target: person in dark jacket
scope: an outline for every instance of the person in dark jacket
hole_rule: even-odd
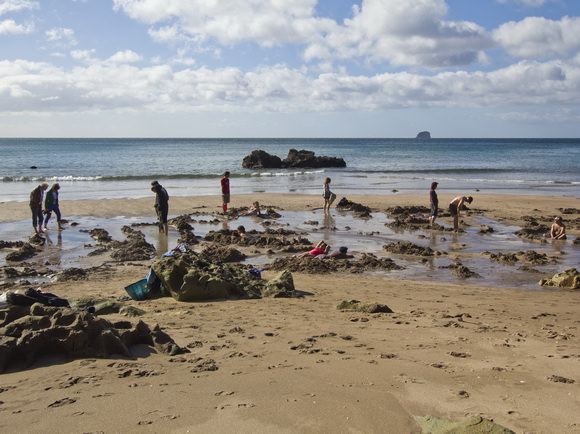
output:
[[[55,212],[57,219],[58,227],[59,231],[63,229],[61,222],[61,213],[59,207],[59,196],[60,185],[56,182],[46,193],[45,197],[44,206],[45,217],[44,220],[44,229],[47,230],[47,225],[51,217],[53,211]]]
[[[32,222],[35,232],[38,234],[43,232],[42,227],[43,219],[43,215],[42,210],[44,193],[48,187],[48,183],[43,183],[36,187],[30,194],[30,201],[29,203],[32,214]]]
[[[157,181],[153,181],[151,189],[156,195],[154,207],[156,211],[159,223],[159,231],[167,235],[168,233],[168,204],[169,196],[165,188],[162,187]]]
[[[429,227],[433,227],[436,219],[438,215],[438,197],[436,191],[435,191],[438,185],[438,183],[436,182],[432,182],[430,190],[430,205],[431,213],[429,219]]]

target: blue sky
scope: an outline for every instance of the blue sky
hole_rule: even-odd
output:
[[[580,1],[576,0],[71,0],[0,0],[0,137],[414,137],[419,131],[429,130],[434,137],[580,137]]]

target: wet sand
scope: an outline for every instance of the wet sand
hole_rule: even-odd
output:
[[[294,283],[304,297],[291,299],[225,300],[184,304],[168,298],[129,303],[147,311],[140,319],[151,325],[158,324],[179,344],[192,352],[174,357],[153,353],[148,346],[133,348],[135,358],[65,360],[58,356],[47,356],[25,371],[14,366],[1,376],[0,391],[1,430],[10,432],[421,432],[414,417],[432,415],[456,421],[471,416],[483,416],[517,432],[580,432],[580,369],[580,291],[547,289],[523,290],[516,287],[489,285],[485,279],[441,282],[434,279],[417,279],[411,274],[395,278],[388,274],[311,274],[294,272]],[[525,215],[549,221],[564,208],[580,208],[577,198],[514,196],[474,196],[473,211],[464,221],[472,226],[480,215],[502,224],[520,226]],[[88,294],[116,299],[125,295],[124,286],[145,276],[151,261],[133,261],[126,263],[110,263],[106,270],[96,271],[85,281],[44,283],[41,288],[69,298]],[[152,215],[152,199],[144,200],[62,202],[63,215],[109,218]],[[288,195],[259,195],[260,202],[290,212],[309,212],[322,222],[321,199],[316,196]],[[426,197],[414,195],[353,196],[348,198],[381,212],[392,206],[425,205]],[[170,213],[175,215],[204,210],[214,213],[219,207],[219,197],[171,198]],[[337,310],[339,302],[352,299],[387,304],[395,313],[364,314]],[[15,222],[29,218],[27,205],[10,203],[2,205],[0,222]],[[256,197],[233,195],[232,207],[248,206]],[[567,225],[571,239],[580,235],[577,223]],[[442,207],[452,196],[440,195]],[[450,218],[441,218],[442,225],[450,226]],[[127,319],[112,313],[107,319]]]

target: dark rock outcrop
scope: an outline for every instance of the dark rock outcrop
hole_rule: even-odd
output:
[[[282,160],[278,157],[270,154],[262,150],[254,150],[251,154],[243,158],[242,167],[252,169],[278,168],[282,168]]]
[[[404,241],[406,242],[395,242],[384,245],[383,247],[386,251],[397,254],[409,255],[420,256],[433,256],[437,253],[429,247],[423,247],[410,242]]]
[[[41,356],[49,354],[62,354],[71,358],[101,357],[106,358],[114,354],[132,357],[129,347],[136,344],[145,344],[155,347],[158,351],[172,355],[183,351],[172,339],[157,326],[152,329],[141,321],[134,327],[124,320],[121,328],[112,323],[85,311],[77,311],[68,308],[44,306],[38,303],[31,306],[13,306],[8,309],[0,310],[0,372],[2,372],[14,361],[24,362],[22,367],[28,367]]]
[[[316,156],[314,151],[290,149],[286,158],[283,160],[262,150],[255,150],[249,155],[243,158],[242,167],[250,169],[281,168],[314,168],[337,167],[346,167],[346,162],[341,158],[324,156],[320,157]]]
[[[364,205],[354,202],[343,197],[336,205],[336,209],[343,211],[352,211],[357,217],[364,218],[372,218],[371,212],[372,210],[368,207]]]
[[[346,167],[346,162],[341,158],[324,156],[320,157],[316,157],[313,151],[291,149],[288,153],[288,156],[282,161],[283,167],[294,168],[313,168],[336,167]]]
[[[431,136],[429,131],[422,131],[417,134],[416,139],[423,140],[427,140],[431,139]]]
[[[152,258],[157,254],[154,246],[146,241],[145,235],[141,231],[137,231],[129,226],[123,226],[121,230],[126,237],[126,240],[122,241],[113,240],[106,230],[97,228],[93,229],[89,232],[90,236],[97,241],[97,244],[111,251],[112,249],[111,258],[117,261],[134,261],[147,260]]]
[[[6,255],[6,261],[22,261],[30,258],[36,255],[39,251],[39,249],[33,245],[29,243],[24,243],[18,250],[11,252]]]
[[[382,257],[380,258],[372,254],[363,254],[357,259],[320,259],[310,255],[303,257],[288,257],[276,258],[267,268],[271,270],[285,270],[313,274],[318,274],[335,273],[341,271],[352,273],[360,273],[371,270],[382,271],[400,270],[404,268],[395,263],[392,259]]]

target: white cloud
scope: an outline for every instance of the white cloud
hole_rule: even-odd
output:
[[[117,63],[131,63],[138,62],[142,60],[142,56],[136,53],[131,50],[123,50],[125,51],[120,51],[116,53],[107,59],[108,62]]]
[[[150,31],[151,37],[158,42],[174,44],[185,41],[199,45],[217,43],[228,47],[248,41],[266,47],[289,43],[302,45],[306,61],[361,58],[375,62],[387,62],[399,67],[403,65],[437,67],[466,65],[478,61],[482,51],[492,46],[493,42],[483,28],[474,23],[465,21],[446,21],[447,6],[444,0],[363,0],[361,6],[353,7],[353,17],[340,24],[330,19],[314,16],[316,0],[296,0],[289,2],[278,0],[254,0],[250,1],[216,0],[210,2],[205,0],[114,0],[115,8],[123,11],[132,18],[154,26]]]
[[[11,34],[26,34],[31,33],[35,30],[33,25],[24,25],[18,24],[12,19],[0,21],[0,35]]]
[[[565,17],[558,21],[551,20],[541,17],[530,17],[518,22],[509,22],[502,25],[493,32],[494,39],[505,48],[507,52],[514,56],[541,59],[556,57],[565,57],[574,52],[580,51],[580,17]]]
[[[39,9],[39,2],[35,1],[25,0],[3,0],[0,3],[0,16],[12,12],[17,12],[23,10],[28,10]]]
[[[74,34],[74,30],[67,28],[54,28],[45,32],[48,40],[49,41],[56,43],[59,45],[67,46],[71,46],[78,45]]]
[[[336,57],[341,58],[363,57],[376,62],[385,61],[395,66],[451,67],[471,64],[481,57],[481,51],[491,47],[493,43],[483,28],[471,22],[463,21],[445,21],[447,6],[443,0],[423,0],[419,2],[410,2],[406,0],[364,0],[360,8],[355,8],[353,18],[345,20],[345,25],[326,35],[323,39],[310,46],[304,54],[307,59]]]
[[[472,107],[495,108],[537,107],[552,105],[576,107],[580,94],[580,65],[576,62],[567,63],[558,61],[540,62],[525,61],[494,72],[444,72],[431,76],[427,76],[405,72],[380,74],[368,77],[334,73],[323,73],[313,77],[303,70],[279,66],[263,67],[249,73],[233,67],[214,69],[204,67],[176,69],[166,64],[141,68],[127,63],[141,58],[135,53],[128,51],[118,53],[105,60],[94,59],[91,52],[75,51],[71,55],[90,62],[86,67],[76,67],[69,71],[46,63],[15,61],[0,61],[0,111],[17,112],[69,112],[127,110],[134,112],[284,112],[290,113],[307,112],[367,111],[417,107],[460,108]]]
[[[158,37],[175,37],[179,34],[183,34],[189,39],[200,41],[214,40],[224,45],[232,45],[247,41],[251,41],[264,46],[305,41],[334,25],[332,20],[313,17],[316,0],[294,0],[290,2],[279,0],[254,0],[248,1],[226,0],[114,0],[114,9],[123,11],[132,18],[148,24],[168,25],[167,29],[155,32]]]
[[[72,50],[70,54],[73,59],[78,60],[89,63],[92,63],[94,60],[93,55],[95,52],[94,48],[93,50]]]

